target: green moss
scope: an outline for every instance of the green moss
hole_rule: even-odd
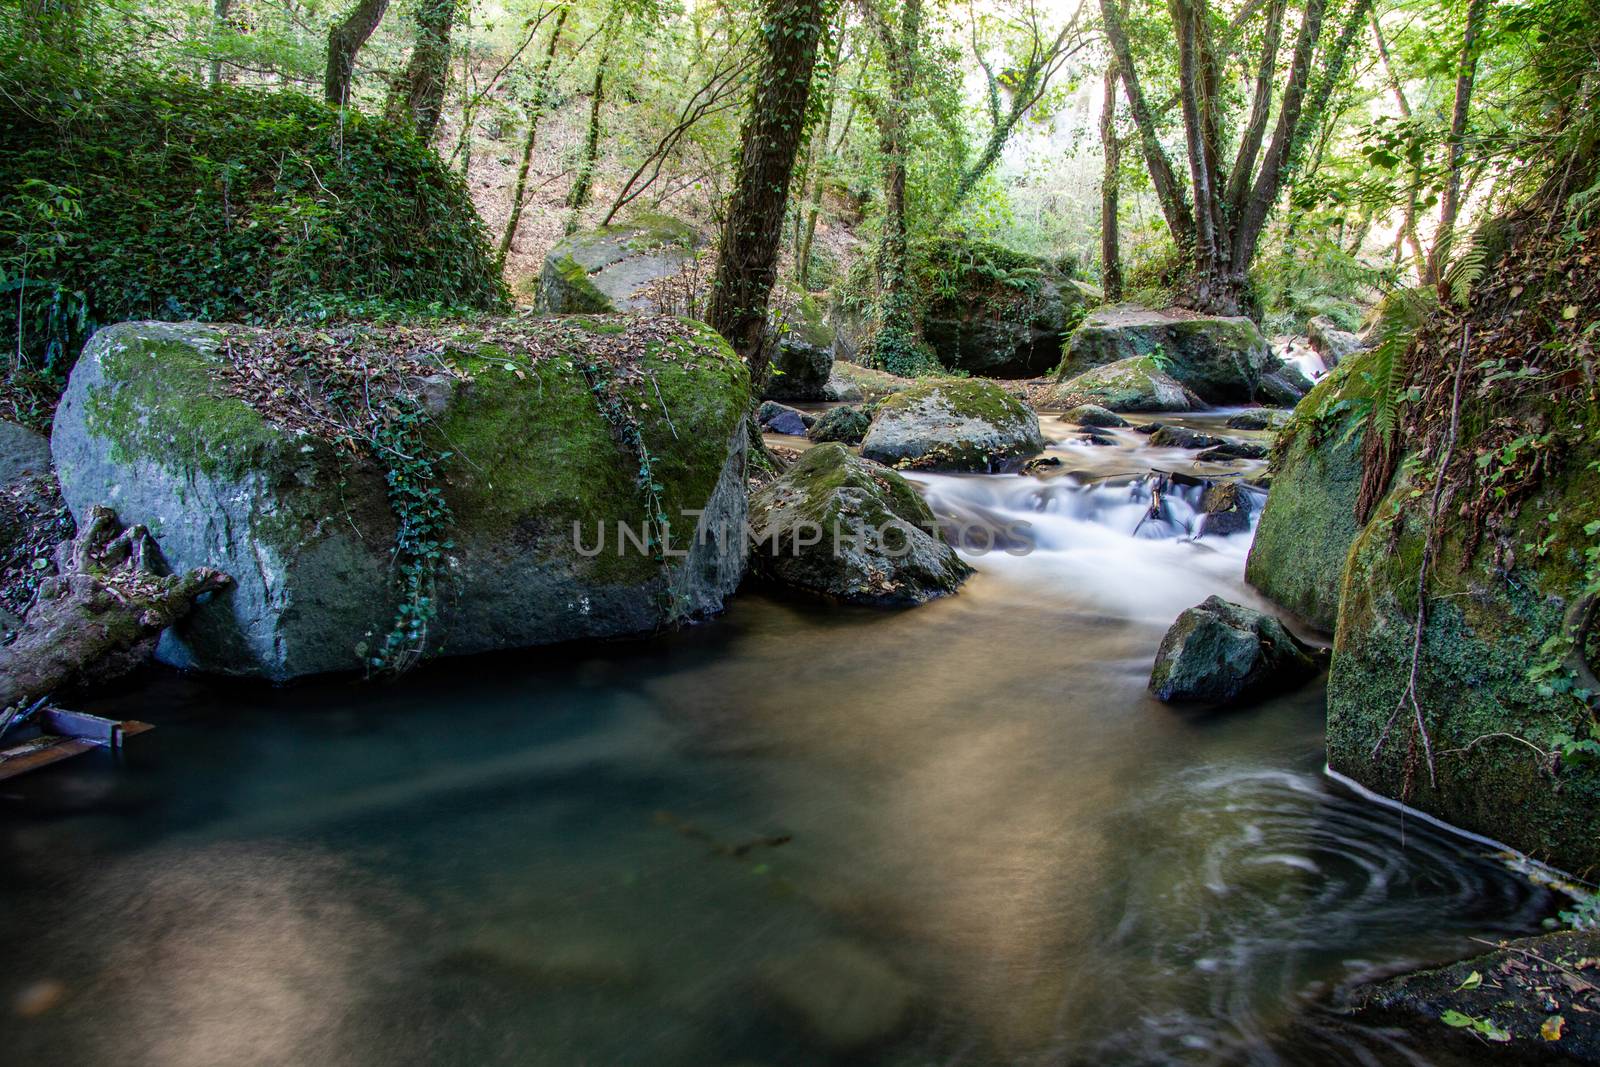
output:
[[[976,419],[1003,427],[1026,426],[1036,417],[1028,406],[993,383],[974,379],[947,378],[921,382],[903,391],[886,396],[879,405],[879,412],[909,410],[930,399],[943,402],[955,415]]]
[[[1334,661],[1328,690],[1328,743],[1330,764],[1382,793],[1399,796],[1458,825],[1492,836],[1572,871],[1600,867],[1600,772],[1577,765],[1552,766],[1532,749],[1551,750],[1558,735],[1580,735],[1587,712],[1569,695],[1543,691],[1528,677],[1531,668],[1549,658],[1548,643],[1564,633],[1568,608],[1583,592],[1581,524],[1590,516],[1600,478],[1581,461],[1544,485],[1503,533],[1516,562],[1506,570],[1495,565],[1492,545],[1483,545],[1467,560],[1459,529],[1444,537],[1428,581],[1428,622],[1423,638],[1419,697],[1437,756],[1438,784],[1432,787],[1421,763],[1407,771],[1409,720],[1404,714],[1376,759],[1371,753],[1409,678],[1417,583],[1426,523],[1409,476],[1402,474],[1376,514],[1354,541],[1343,580]],[[1558,513],[1550,546],[1542,557],[1523,548]]]
[[[570,256],[561,256],[547,264],[546,272],[554,274],[563,289],[558,306],[550,309],[560,313],[601,314],[615,313],[617,309],[610,299],[591,281],[588,272]]]
[[[234,476],[274,459],[282,440],[248,404],[226,394],[210,376],[211,362],[196,345],[179,339],[147,340],[120,335],[103,359],[106,384],[92,388],[86,398],[86,414],[90,430],[112,442],[112,458],[118,462],[148,461],[174,469],[197,468],[209,475]],[[220,343],[220,334],[192,327],[191,335],[207,346]],[[157,427],[144,413],[159,409],[165,415]]]

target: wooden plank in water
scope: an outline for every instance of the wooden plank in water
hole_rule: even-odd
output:
[[[45,735],[4,751],[0,753],[0,780],[4,780],[60,761],[82,753],[104,747],[92,741],[76,738]]]

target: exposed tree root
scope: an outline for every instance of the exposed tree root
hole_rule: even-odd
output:
[[[32,703],[67,685],[120,674],[150,655],[160,631],[187,615],[197,597],[229,587],[232,579],[213,568],[198,568],[183,575],[161,575],[156,545],[143,525],[122,529],[112,509],[96,505],[75,538],[61,543],[56,550],[57,575],[41,583],[37,600],[16,639],[0,651],[0,709]]]

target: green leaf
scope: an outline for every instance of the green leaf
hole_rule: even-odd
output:
[[[1474,1018],[1454,1010],[1446,1010],[1440,1016],[1440,1021],[1453,1028],[1469,1028],[1474,1026],[1476,1022]]]
[[[1477,989],[1482,983],[1482,977],[1479,971],[1473,970],[1467,977],[1456,989],[1457,991]]]

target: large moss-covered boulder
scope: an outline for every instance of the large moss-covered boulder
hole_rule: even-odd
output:
[[[677,275],[704,241],[702,236],[692,225],[662,214],[642,213],[625,222],[571,234],[557,243],[546,255],[540,275],[540,308],[554,314],[657,310],[661,305],[661,295],[652,288]]]
[[[1276,618],[1213,595],[1199,605],[1184,611],[1164,636],[1157,653],[1149,683],[1150,691],[1163,702],[1195,702],[1220,705],[1259,698],[1306,682],[1320,671],[1320,656],[1293,636]]]
[[[1362,476],[1362,452],[1365,440],[1364,415],[1351,406],[1368,388],[1361,371],[1370,363],[1371,353],[1358,352],[1322,380],[1296,409],[1276,438],[1270,473],[1272,487],[1247,561],[1246,580],[1270,599],[1320,629],[1332,631],[1337,616],[1341,582],[1348,551],[1358,533],[1357,504]]]
[[[426,329],[263,332],[191,324],[127,323],[101,330],[84,352],[58,410],[52,445],[65,496],[75,513],[109,504],[125,522],[148,525],[174,571],[209,564],[230,573],[237,583],[164,638],[159,655],[172,664],[275,680],[362,667],[413,598],[403,592],[394,565],[397,525],[388,476],[438,492],[449,512],[424,654],[449,655],[647,631],[675,618],[716,611],[741,578],[748,377],[741,362],[712,330],[680,320],[631,318],[619,321],[513,319]],[[414,453],[329,428],[323,411],[344,411],[358,428],[365,409],[348,398],[376,395],[391,385],[416,413]],[[431,472],[398,467],[402,454],[435,456]],[[667,534],[670,556],[640,544],[650,531]],[[331,380],[299,371],[329,363],[347,369]],[[399,503],[431,507],[428,494]],[[385,368],[364,379],[355,367]],[[346,397],[341,409],[328,380]]]
[[[925,381],[882,400],[875,410],[870,428],[862,444],[862,455],[887,465],[926,470],[996,471],[1044,450],[1044,442],[1036,413],[1030,407],[991,382],[950,378]]]
[[[1428,515],[1405,468],[1353,544],[1343,579],[1328,692],[1328,764],[1370,788],[1573,871],[1600,870],[1600,760],[1577,752],[1570,759],[1552,760],[1568,742],[1590,739],[1591,714],[1568,688],[1568,682],[1592,691],[1600,643],[1585,553],[1596,541],[1586,530],[1600,495],[1600,473],[1588,465],[1600,458],[1592,439],[1585,454],[1572,457],[1521,506],[1513,520],[1468,552],[1462,525],[1448,525],[1427,581],[1427,621],[1417,662],[1416,700],[1423,710],[1438,773],[1435,785],[1411,741],[1414,712],[1406,692],[1412,673],[1418,582]]]
[[[854,456],[841,444],[828,442],[806,451],[783,476],[757,494],[751,502],[752,549],[751,566],[757,574],[780,584],[850,602],[884,605],[916,604],[953,592],[972,571],[943,539],[933,514],[906,478],[880,465]]]
[[[1099,294],[1048,259],[1017,252],[988,242],[944,239],[926,246],[919,274],[924,294],[922,336],[945,368],[991,377],[1024,378],[1044,375],[1059,362],[1064,337],[1088,307],[1099,302]]]
[[[1204,406],[1195,395],[1163,370],[1157,359],[1149,355],[1133,357],[1087,370],[1054,387],[1055,403],[1073,406],[1092,403],[1115,412],[1187,411]]]
[[[1255,324],[1247,318],[1200,315],[1179,309],[1156,311],[1132,305],[1119,305],[1091,311],[1074,332],[1056,373],[1057,381],[1066,381],[1090,369],[1140,357],[1155,356],[1162,370],[1205,402],[1215,404],[1247,403],[1255,398],[1263,375],[1282,366]]]
[[[14,73],[0,101],[0,213],[9,234],[32,233],[31,239],[0,242],[0,275],[50,281],[7,294],[14,309],[20,295],[29,321],[44,320],[52,304],[51,329],[29,329],[21,340],[28,356],[69,360],[85,339],[83,325],[155,317],[241,321],[367,306],[495,309],[507,299],[486,235],[465,183],[431,148],[390,123],[295,92],[276,92],[143,74],[132,68],[33,64]],[[60,210],[57,194],[76,210]]]

